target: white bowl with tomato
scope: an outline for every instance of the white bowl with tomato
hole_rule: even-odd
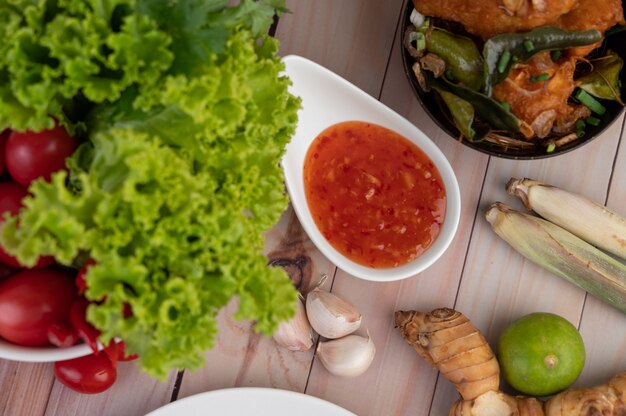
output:
[[[86,319],[89,302],[84,296],[88,268],[93,262],[87,261],[80,270],[56,264],[53,257],[42,257],[31,267],[26,267],[0,246],[0,359],[28,362],[54,362],[54,373],[58,380],[70,388],[81,393],[98,393],[107,389],[115,382],[117,362],[135,358],[126,356],[123,342],[112,342],[106,348],[98,342],[99,332]],[[34,180],[49,181],[53,173],[66,168],[65,161],[78,147],[79,142],[68,134],[62,126],[56,126],[52,129],[36,133],[30,132],[19,133],[7,131],[0,133],[0,231],[6,217],[17,215],[29,195],[28,188]]]
[[[293,207],[305,231],[319,250],[338,267],[356,277],[374,281],[391,281],[415,276],[429,267],[445,252],[456,232],[460,215],[460,192],[454,172],[447,159],[434,142],[410,122],[377,100],[328,69],[299,56],[285,56],[286,73],[292,81],[291,93],[301,98],[302,102],[297,130],[288,146],[282,162],[287,187]]]

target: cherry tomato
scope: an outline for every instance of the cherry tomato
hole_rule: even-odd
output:
[[[89,301],[83,298],[81,298],[73,303],[71,307],[70,315],[69,315],[71,323],[76,330],[80,338],[88,344],[92,351],[97,352],[98,350],[98,338],[100,335],[100,331],[91,325],[86,319],[86,313],[89,305]]]
[[[12,131],[6,144],[6,163],[8,171],[15,181],[25,186],[29,186],[32,181],[41,177],[48,182],[52,174],[66,167],[65,160],[75,151],[79,144],[78,140],[70,136],[61,125],[38,133],[28,132],[21,133]]]
[[[65,321],[60,321],[51,324],[48,328],[48,339],[50,343],[58,347],[68,347],[76,344],[79,340],[79,336],[77,332],[69,322]]]
[[[117,372],[113,363],[105,353],[101,352],[86,356],[64,361],[55,362],[54,367],[54,372],[57,379],[66,386],[78,392],[86,394],[94,394],[103,392],[113,385],[117,377]]]
[[[6,169],[5,156],[6,141],[10,133],[10,131],[9,130],[4,130],[6,131],[0,132],[0,178],[4,173]]]
[[[8,212],[13,215],[17,215],[19,211],[23,206],[22,201],[28,194],[27,188],[15,182],[2,182],[0,185],[0,225],[2,224],[4,212]],[[0,246],[0,262],[5,264],[14,268],[23,268],[16,258],[10,255]],[[54,257],[41,257],[38,262],[33,268],[39,268],[47,266],[54,262]]]
[[[51,324],[68,320],[72,304],[76,301],[77,297],[72,275],[54,268],[45,268],[47,269],[21,271],[0,282],[0,336],[16,344],[30,346],[42,346],[49,345],[48,330]]]

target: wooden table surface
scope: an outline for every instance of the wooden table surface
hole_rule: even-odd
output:
[[[439,146],[454,168],[460,186],[462,207],[459,229],[452,244],[442,258],[422,274],[400,282],[376,283],[356,279],[337,269],[317,251],[303,233],[291,209],[285,213],[277,227],[268,234],[268,257],[281,260],[304,292],[326,274],[326,287],[355,304],[364,315],[362,332],[368,329],[378,349],[371,369],[356,379],[343,379],[329,375],[312,353],[293,353],[275,346],[272,340],[253,334],[250,323],[231,320],[233,303],[220,314],[220,334],[217,346],[206,354],[206,367],[194,372],[172,372],[166,382],[157,382],[139,371],[132,363],[121,363],[116,385],[100,395],[79,395],[54,380],[52,365],[0,361],[0,415],[73,415],[141,415],[175,400],[206,391],[235,387],[270,387],[301,392],[328,400],[362,416],[409,415],[445,415],[458,396],[453,387],[413,351],[393,326],[393,311],[400,309],[430,310],[442,306],[453,307],[466,314],[494,345],[503,328],[515,318],[537,310],[560,314],[579,328],[587,348],[587,362],[576,386],[600,384],[617,372],[626,370],[626,316],[522,258],[494,234],[482,215],[487,205],[497,200],[520,206],[503,191],[509,177],[531,177],[581,193],[626,215],[626,147],[623,116],[596,140],[582,148],[559,157],[540,161],[516,161],[493,158],[472,150],[450,139],[429,119],[415,99],[402,70],[398,24],[405,3],[401,0],[288,0],[289,13],[278,21],[275,35],[281,42],[281,55],[292,54],[302,55],[338,73],[413,122]]]

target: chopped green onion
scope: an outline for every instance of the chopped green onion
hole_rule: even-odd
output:
[[[581,138],[584,137],[585,133],[585,131],[583,130],[578,130],[576,133],[577,138]]]
[[[426,39],[424,34],[420,32],[415,32],[416,36],[415,43],[416,41],[416,50],[419,51],[424,51],[426,48]]]
[[[456,81],[456,78],[453,73],[449,68],[448,70],[446,70],[444,74],[445,74],[446,78],[451,81]]]
[[[551,54],[551,59],[554,61],[558,61],[561,57],[562,55],[562,51],[560,50],[553,50],[555,51],[551,51],[550,56]]]
[[[497,70],[498,68],[498,72],[503,73],[504,73],[511,59],[511,55],[510,51],[506,50],[502,53],[502,54],[499,60]]]
[[[470,130],[470,135],[471,137],[469,138],[474,138],[476,136],[476,132],[473,128],[471,129]]]
[[[530,79],[531,82],[536,82],[545,81],[549,79],[550,78],[549,74],[545,73],[542,73],[542,74],[535,76],[531,76]]]
[[[509,103],[504,101],[505,102],[501,102],[500,104],[505,110],[510,112],[510,105]]]
[[[514,55],[511,60],[514,64],[515,63],[519,62],[519,58],[518,57]]]
[[[532,41],[527,39],[523,43],[525,50],[530,53],[531,52],[534,50],[534,45]]]
[[[547,146],[546,151],[548,153],[552,153],[556,148],[556,144],[553,142]]]
[[[593,112],[599,115],[603,115],[606,111],[606,109],[601,103],[588,93],[582,89],[578,89],[574,96],[577,100],[587,107]]]
[[[597,126],[600,125],[601,121],[600,119],[592,116],[589,116],[589,117],[585,119],[585,123],[593,126]]]
[[[577,120],[575,124],[576,128],[578,131],[583,130],[585,129],[586,125],[585,121],[581,120]]]

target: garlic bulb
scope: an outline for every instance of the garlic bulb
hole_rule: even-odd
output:
[[[343,377],[355,377],[362,374],[368,369],[374,358],[375,352],[375,346],[368,333],[368,338],[356,335],[349,335],[343,338],[319,343],[317,348],[316,355],[327,370],[332,374]]]
[[[342,337],[355,331],[360,327],[361,321],[361,315],[357,309],[351,304],[331,293],[322,290],[318,287],[308,294],[306,300],[306,311],[310,324],[317,333],[326,338],[334,339]]]
[[[291,320],[281,323],[273,336],[274,341],[279,345],[293,351],[307,351],[313,346],[313,337],[312,330],[307,318],[304,306],[300,300],[298,300],[295,315]]]

